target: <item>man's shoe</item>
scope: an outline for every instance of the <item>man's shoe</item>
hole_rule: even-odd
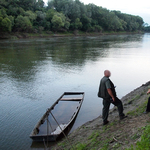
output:
[[[150,111],[145,111],[144,114],[148,114],[149,112]]]
[[[125,116],[120,116],[120,120],[122,120],[128,117],[124,115]]]
[[[107,125],[109,123],[108,119],[107,121],[103,122],[103,125]]]

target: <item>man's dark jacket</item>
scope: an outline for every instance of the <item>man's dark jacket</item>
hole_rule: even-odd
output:
[[[105,99],[110,99],[111,97],[108,92],[106,86],[106,82],[109,81],[111,86],[112,94],[113,92],[114,97],[116,97],[116,93],[114,84],[113,83],[109,78],[104,76],[101,80],[100,83],[98,95],[98,97]]]

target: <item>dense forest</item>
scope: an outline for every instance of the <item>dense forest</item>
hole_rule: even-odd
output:
[[[136,16],[128,14],[122,13],[119,11],[111,11],[105,8],[100,7],[93,4],[86,5],[79,0],[50,0],[46,6],[42,0],[0,0],[0,32],[27,32],[36,33],[44,31],[63,32],[70,31],[79,30],[87,32],[91,32],[114,31],[130,31],[128,32],[143,30],[143,20],[140,16]]]

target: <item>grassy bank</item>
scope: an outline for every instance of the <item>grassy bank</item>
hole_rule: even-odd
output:
[[[146,92],[150,87],[150,82],[148,82],[148,83],[136,89],[122,98],[122,99],[124,106],[125,112],[128,116],[127,118],[121,121],[120,121],[118,117],[118,113],[116,108],[113,108],[110,112],[109,119],[110,123],[106,126],[103,126],[101,117],[99,117],[87,123],[80,127],[68,136],[69,142],[64,139],[58,143],[55,147],[52,148],[55,150],[67,150],[69,149],[74,150],[72,149],[79,150],[146,150],[150,149],[150,143],[149,145],[150,139],[149,133],[150,131],[150,114],[143,114],[144,111],[146,107],[147,103],[148,95],[147,97]]]
[[[60,33],[48,32],[44,31],[40,33],[25,33],[21,32],[9,33],[1,33],[0,38],[1,39],[15,39],[30,38],[39,38],[54,37],[64,37],[79,36],[97,36],[110,35],[114,35],[129,34],[133,34],[144,33],[140,31],[132,32],[120,32],[108,31],[100,33],[98,32],[84,32],[80,31],[74,32],[66,32]]]

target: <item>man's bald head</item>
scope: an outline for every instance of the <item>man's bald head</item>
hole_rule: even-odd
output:
[[[104,73],[104,74],[106,77],[110,77],[111,76],[111,72],[109,70],[105,70]]]

